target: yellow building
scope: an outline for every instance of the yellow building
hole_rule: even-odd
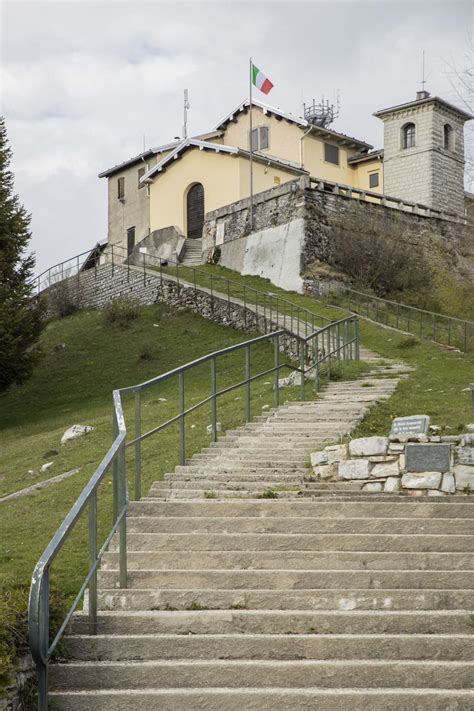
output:
[[[250,192],[250,108],[248,100],[243,102],[220,122],[206,140],[190,139],[180,142],[142,176],[141,182],[149,185],[149,223],[151,232],[174,225],[187,237],[199,237],[205,213],[249,196]],[[255,100],[252,107],[253,190],[255,194],[304,175],[377,193],[383,193],[383,170],[380,151],[369,152],[372,146],[364,142],[283,112]]]

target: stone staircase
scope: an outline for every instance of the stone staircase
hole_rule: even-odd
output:
[[[184,266],[196,266],[201,265],[202,261],[202,239],[186,239],[184,244],[183,251],[181,255],[180,263]]]
[[[472,685],[474,652],[472,618],[474,571],[474,508],[470,497],[456,496],[437,499],[360,492],[356,484],[315,482],[306,466],[309,453],[346,435],[374,403],[390,396],[404,372],[403,364],[375,365],[371,373],[360,380],[328,384],[319,400],[288,403],[227,434],[150,488],[149,496],[130,504],[128,519],[129,588],[118,589],[118,541],[113,541],[99,575],[99,621],[97,637],[89,637],[85,613],[77,613],[65,642],[68,660],[50,667],[51,708],[70,711],[191,710],[225,711],[292,709],[344,710],[473,709]]]

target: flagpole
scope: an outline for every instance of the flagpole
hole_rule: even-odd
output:
[[[250,130],[249,134],[250,148],[250,158],[249,162],[250,176],[250,230],[253,231],[253,226],[254,222],[253,217],[253,161],[252,138],[252,58],[250,58],[249,67],[249,116]]]

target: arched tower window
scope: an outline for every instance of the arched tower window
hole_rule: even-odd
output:
[[[447,150],[452,150],[453,146],[453,130],[451,125],[445,123],[443,131],[443,147]]]
[[[414,123],[408,123],[403,126],[402,131],[402,147],[405,149],[410,148],[415,146],[416,128]]]

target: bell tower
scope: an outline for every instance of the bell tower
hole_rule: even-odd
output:
[[[381,110],[373,114],[384,122],[384,191],[387,195],[423,204],[436,209],[462,216],[464,211],[464,123],[472,118],[471,115],[438,97],[431,97],[428,91],[423,90],[418,92],[414,101]]]

